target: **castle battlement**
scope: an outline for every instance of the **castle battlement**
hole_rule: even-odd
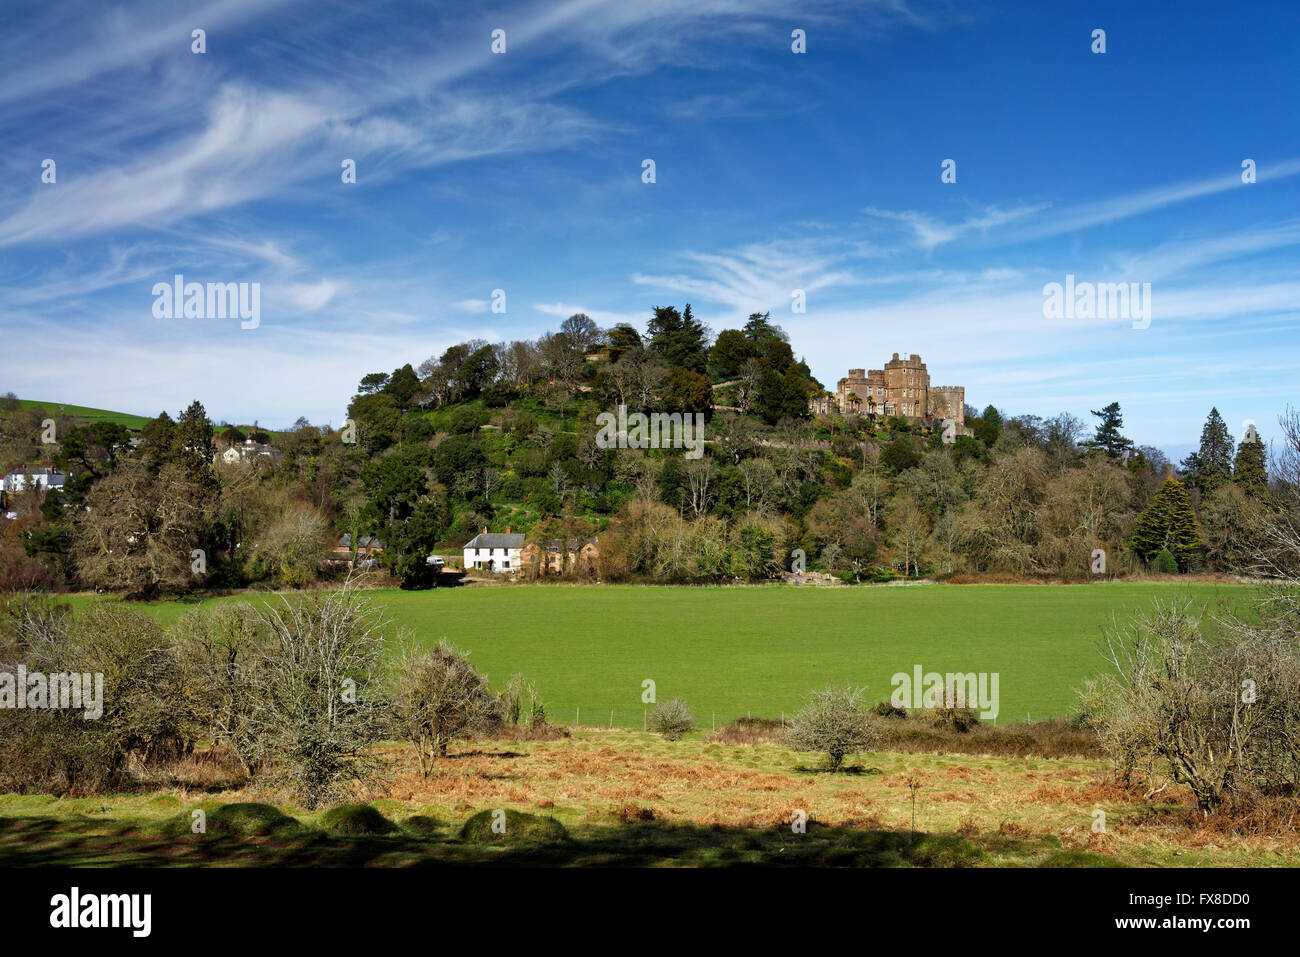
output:
[[[944,419],[955,419],[959,433],[964,433],[965,392],[963,386],[931,386],[928,371],[920,355],[912,353],[900,358],[898,352],[880,369],[851,368],[846,377],[839,380],[834,395],[813,400],[810,406],[815,413],[825,414],[834,409],[841,413],[849,413],[888,418],[898,416],[914,421],[931,423]]]

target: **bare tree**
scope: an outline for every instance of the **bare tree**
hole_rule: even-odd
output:
[[[490,690],[486,678],[473,668],[466,653],[443,641],[430,652],[406,651],[394,671],[392,699],[395,724],[400,733],[414,745],[422,775],[428,777],[437,759],[446,757],[450,741],[491,733],[503,723],[507,715],[506,704]]]

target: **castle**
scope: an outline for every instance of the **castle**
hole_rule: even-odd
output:
[[[902,357],[894,352],[892,359],[879,370],[850,369],[847,376],[838,381],[836,393],[826,393],[811,400],[811,410],[816,414],[827,414],[834,411],[867,415],[872,418],[897,416],[931,426],[948,418],[955,422],[958,434],[964,434],[964,386],[931,386],[928,371],[920,356],[913,354]]]

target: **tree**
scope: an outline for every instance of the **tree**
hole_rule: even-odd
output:
[[[560,331],[574,344],[575,348],[585,356],[590,351],[600,345],[603,338],[603,333],[597,324],[584,313],[577,313],[566,319],[561,325]]]
[[[1152,562],[1162,549],[1167,549],[1176,559],[1181,570],[1186,571],[1202,556],[1204,549],[1185,485],[1171,476],[1140,515],[1129,543],[1130,548],[1146,562]]]
[[[626,323],[620,323],[609,330],[608,337],[610,361],[617,363],[622,356],[628,353],[641,350],[643,346],[640,334],[634,327]]]
[[[443,524],[445,504],[430,486],[427,471],[430,456],[427,449],[419,446],[402,446],[385,456],[370,463],[362,472],[362,483],[368,494],[368,500],[361,514],[362,522],[377,534],[384,543],[381,559],[402,581],[404,587],[426,586],[433,577],[426,558],[436,543]],[[439,448],[439,453],[449,444],[466,436],[448,438]]]
[[[1282,755],[1294,774],[1296,751],[1286,745],[1297,732],[1294,686],[1298,660],[1294,643],[1269,631],[1229,618],[1230,636],[1202,627],[1203,611],[1184,603],[1156,602],[1152,610],[1133,619],[1127,626],[1107,633],[1106,656],[1114,668],[1101,676],[1091,694],[1101,738],[1122,770],[1140,761],[1153,765],[1189,787],[1202,814],[1216,810],[1229,790],[1255,785],[1276,786],[1280,782],[1267,780],[1271,755]],[[1243,693],[1243,676],[1249,676],[1250,696]],[[1257,770],[1265,771],[1264,780],[1252,779]]]
[[[153,597],[164,591],[186,591],[202,580],[194,571],[192,551],[199,547],[210,525],[211,506],[208,490],[179,464],[168,463],[156,474],[144,460],[132,459],[121,464],[114,472],[94,485],[87,498],[87,509],[78,518],[72,552],[76,570],[84,582],[122,591],[133,597]]]
[[[216,483],[211,468],[216,452],[214,429],[201,402],[195,399],[178,417],[172,437],[172,447],[169,459],[178,463],[197,480],[216,488]]]
[[[1187,484],[1198,489],[1203,496],[1208,495],[1232,479],[1233,445],[1227,426],[1216,408],[1212,408],[1203,427],[1198,451],[1188,456],[1182,464]]]
[[[470,664],[467,653],[442,640],[431,652],[408,650],[402,655],[392,673],[392,707],[395,726],[399,733],[414,746],[422,776],[428,777],[437,759],[447,757],[449,743],[491,733],[503,724],[507,715],[505,703],[489,689],[487,679]]]
[[[500,365],[496,349],[490,345],[485,345],[470,353],[461,364],[458,371],[458,378],[461,397],[468,399],[477,398],[483,391],[491,386],[498,376]]]
[[[743,332],[728,328],[720,333],[709,353],[709,367],[716,379],[724,381],[738,376],[745,361],[757,355],[754,343]]]
[[[650,350],[656,353],[670,366],[675,366],[701,373],[706,372],[707,358],[707,329],[693,318],[691,307],[688,303],[682,313],[674,307],[655,307],[647,327]]]
[[[409,363],[395,370],[382,390],[386,394],[392,396],[398,407],[404,410],[409,407],[413,398],[420,388],[420,379]]]
[[[1265,447],[1257,437],[1252,442],[1249,435],[1239,444],[1233,467],[1232,482],[1250,497],[1261,497],[1268,490],[1268,477]]]
[[[664,397],[668,410],[686,413],[712,413],[712,383],[706,375],[674,366],[668,372],[666,393]]]
[[[879,740],[880,734],[875,719],[861,708],[860,701],[865,689],[828,686],[825,690],[812,693],[804,707],[796,713],[782,735],[783,743],[795,750],[826,753],[830,771],[838,771],[846,757],[869,748]]]
[[[1133,445],[1133,441],[1121,435],[1123,420],[1119,402],[1112,402],[1100,411],[1094,410],[1090,413],[1101,420],[1092,439],[1081,444],[1092,450],[1101,452],[1114,461],[1123,461]]]
[[[292,503],[258,538],[259,554],[269,563],[279,585],[290,587],[301,587],[315,580],[328,538],[329,525],[316,509],[306,503]]]
[[[364,395],[374,394],[383,390],[388,383],[389,377],[387,373],[375,372],[363,376],[359,383],[358,390],[359,394]]]
[[[754,345],[756,354],[761,351],[769,342],[774,341],[788,342],[788,336],[781,328],[770,321],[770,312],[765,314],[751,313],[743,328],[743,335]]]
[[[377,681],[383,654],[383,622],[372,604],[350,588],[256,606],[251,611],[256,628],[266,636],[255,667],[249,670],[255,699],[250,720],[251,759],[265,767],[271,784],[285,790],[298,803],[312,809],[348,799],[350,782],[369,783],[380,769],[370,749],[381,737],[384,700]]]

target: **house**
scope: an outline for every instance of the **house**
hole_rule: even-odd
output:
[[[463,546],[463,566],[465,570],[478,569],[493,572],[504,572],[513,573],[518,570],[520,562],[520,553],[525,541],[524,534],[511,534],[508,527],[506,534],[490,534],[485,531],[472,539]]]
[[[249,463],[260,460],[274,462],[283,456],[282,451],[269,444],[256,442],[251,438],[247,438],[244,442],[233,444],[215,454],[214,461],[229,465]]]
[[[525,569],[536,569],[539,574],[558,574],[566,572],[596,573],[599,557],[598,539],[594,538],[571,538],[565,543],[558,538],[548,539],[541,543],[531,541],[521,551],[521,560]],[[545,548],[545,560],[541,557]]]
[[[66,477],[64,473],[51,468],[32,468],[20,467],[0,477],[0,491],[9,492],[18,492],[37,489],[61,491],[65,485]]]
[[[372,535],[358,536],[356,550],[357,562],[360,567],[375,567],[377,560],[374,556],[385,549],[384,543]],[[346,532],[331,551],[327,563],[331,565],[341,565],[349,568],[353,568],[352,555],[352,535]]]
[[[34,468],[20,467],[0,477],[0,514],[11,520],[19,517],[20,509],[11,498],[15,493],[32,492],[38,493],[34,503],[28,503],[24,508],[29,509],[39,505],[41,498],[51,490],[58,492],[64,488],[66,480],[65,474],[52,468]]]

